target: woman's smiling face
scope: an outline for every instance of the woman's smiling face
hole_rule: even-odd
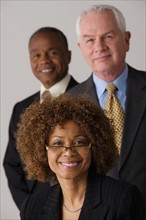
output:
[[[48,163],[51,169],[56,175],[58,179],[74,179],[79,178],[85,176],[87,176],[88,171],[91,161],[91,155],[90,144],[82,133],[78,124],[72,120],[67,120],[62,126],[58,125],[55,127],[49,136],[48,141]],[[60,146],[63,146],[67,148],[69,147],[69,149],[67,150]]]

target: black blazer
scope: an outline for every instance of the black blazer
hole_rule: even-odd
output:
[[[146,210],[146,72],[139,71],[129,66],[128,65],[129,69],[127,87],[127,93],[125,113],[125,118],[123,134],[121,150],[120,157],[116,167],[115,167],[107,174],[117,179],[123,180],[135,185],[137,185],[141,192],[144,199],[145,205],[145,212]],[[87,80],[67,92],[73,95],[86,94],[99,105],[98,97],[97,96],[95,86],[93,82],[92,75]]]
[[[10,122],[9,129],[9,138],[3,164],[8,181],[9,188],[11,192],[13,198],[19,210],[26,196],[35,192],[43,188],[48,188],[49,184],[43,183],[41,183],[37,181],[33,181],[27,180],[25,173],[24,173],[22,164],[20,158],[16,149],[16,145],[14,135],[17,129],[17,124],[19,120],[21,113],[31,104],[40,100],[40,92],[38,92],[18,103],[14,106]],[[73,87],[78,84],[71,76],[71,79],[67,88],[67,90],[72,88]]]
[[[121,182],[106,176],[107,177],[98,176],[96,174],[89,176],[88,180],[87,189],[82,209],[78,220],[144,220],[144,216],[143,203],[141,196],[136,186],[132,186],[127,183]],[[61,220],[62,193],[59,183],[49,189],[40,192],[28,197],[25,201],[22,207],[20,215],[21,215],[21,220]]]

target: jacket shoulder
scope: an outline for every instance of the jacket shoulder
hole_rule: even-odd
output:
[[[133,76],[141,77],[146,80],[146,71],[136,69],[128,65],[129,70],[129,74],[132,76],[135,75]]]
[[[89,88],[93,87],[93,82],[92,77],[91,75],[88,79],[78,84],[72,88],[67,91],[68,94],[73,95],[78,95],[86,93],[84,94],[86,94]]]
[[[34,94],[18,102],[14,105],[14,109],[20,110],[20,111],[26,108],[34,102],[38,102],[40,98],[39,96],[40,92],[38,92]]]
[[[34,94],[33,94],[26,98],[16,103],[15,106],[20,105],[24,105],[25,106],[29,105],[34,102],[37,101],[39,101],[40,97],[39,99],[40,92],[39,91],[37,92]]]
[[[73,77],[72,75],[71,78],[67,87],[66,91],[69,91],[67,90],[71,89],[77,85],[78,85],[78,83]]]
[[[14,105],[11,117],[11,122],[13,123],[15,121],[17,125],[18,120],[19,122],[19,117],[22,112],[33,103],[36,102],[38,102],[40,98],[39,99],[39,95],[40,93],[38,92],[26,98],[21,101],[18,102]]]
[[[135,201],[135,204],[139,204],[143,205],[142,198],[141,194],[137,186],[131,184],[124,181],[120,181],[112,178],[113,177],[110,177],[106,176],[102,178],[102,188],[103,198],[105,194],[106,196],[106,200],[110,202],[115,201],[121,200],[124,204],[124,202],[128,202],[130,206],[130,204],[134,204]]]
[[[49,187],[45,189],[43,189],[39,191],[38,192],[28,196],[25,200],[22,206],[20,211],[20,215],[22,220],[30,219],[30,216],[34,215],[37,216],[41,214],[43,214],[47,212],[51,209],[52,206],[56,205],[57,202],[58,204],[58,200],[60,197],[60,187],[57,183],[55,186]]]

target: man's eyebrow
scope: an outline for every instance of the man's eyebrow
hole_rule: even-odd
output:
[[[90,35],[84,34],[86,35],[82,35],[83,38],[94,37],[96,35]]]
[[[102,36],[109,34],[111,34],[112,33],[113,35],[114,31],[115,30],[111,30],[102,34],[104,35]]]
[[[34,52],[38,52],[40,50],[36,49],[33,49],[29,52],[33,53]]]
[[[92,34],[87,35],[89,34],[85,34],[81,36],[83,37],[81,38],[91,38],[89,37],[93,38],[91,37],[96,37],[96,35],[90,35]],[[114,33],[114,30],[109,30],[109,31],[102,34],[100,35],[103,36],[109,34]]]

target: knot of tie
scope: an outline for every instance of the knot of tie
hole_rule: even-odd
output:
[[[106,88],[109,92],[113,94],[117,88],[113,83],[109,84],[108,84]]]
[[[44,101],[46,97],[48,97],[50,94],[51,93],[47,90],[45,90],[42,94],[41,99],[42,97],[42,101]]]

